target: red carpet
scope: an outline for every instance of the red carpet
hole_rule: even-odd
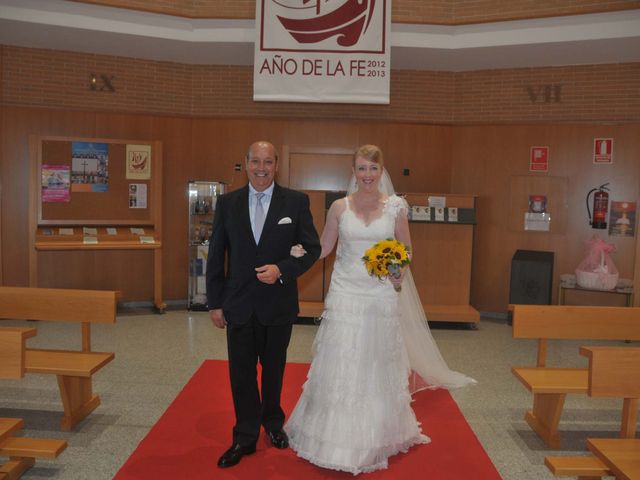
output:
[[[234,418],[226,361],[205,361],[178,396],[140,444],[114,478],[118,480],[211,479],[321,479],[343,479],[354,478],[352,474],[321,469],[299,458],[289,449],[282,451],[268,446],[266,439],[261,435],[256,453],[243,459],[240,464],[229,469],[219,469],[216,465],[217,459],[231,443],[231,430]],[[361,475],[365,480],[422,478],[432,480],[497,480],[501,478],[448,392],[443,390],[419,392],[413,404],[418,420],[422,422],[424,433],[431,437],[433,443],[412,447],[407,454],[400,454],[390,458],[389,469]],[[282,406],[287,414],[291,411],[299,395],[308,370],[308,364],[287,364]]]

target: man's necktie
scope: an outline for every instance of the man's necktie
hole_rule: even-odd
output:
[[[265,214],[262,202],[262,200],[265,194],[259,191],[256,195],[257,204],[256,202],[254,221],[254,237],[257,245],[258,241],[259,242],[262,231],[264,224],[265,218]]]

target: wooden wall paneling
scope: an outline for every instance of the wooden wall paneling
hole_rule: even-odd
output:
[[[427,191],[442,192],[451,192],[451,127],[434,125],[389,123],[385,122],[363,123],[358,126],[358,145],[368,143],[376,144],[382,149],[385,160],[385,165],[397,191],[410,192],[423,192]],[[409,175],[405,176],[402,172],[405,168],[409,169]]]
[[[94,128],[94,114],[85,112],[72,112],[34,108],[4,106],[2,111],[3,117],[3,159],[2,163],[3,189],[3,245],[4,281],[6,285],[24,286],[29,285],[29,200],[29,138],[30,134],[64,135],[69,133],[81,136],[92,135]]]
[[[39,136],[33,135],[29,137],[29,160],[28,199],[28,235],[29,281],[28,285],[31,287],[38,287],[38,253],[35,248],[38,221],[41,216],[41,206],[39,189],[41,184],[38,180],[40,167],[40,162],[33,160],[42,158],[42,143]]]
[[[59,288],[77,288],[110,290],[117,289],[122,294],[118,302],[128,302],[146,300],[154,298],[154,285],[149,273],[154,271],[154,254],[151,250],[141,251],[124,251],[102,250],[100,251],[50,251],[40,252],[38,258],[38,275],[37,282],[38,287]]]
[[[349,148],[307,145],[303,146],[295,145],[284,145],[282,149],[282,158],[281,167],[283,171],[280,179],[291,188],[299,190],[346,191],[352,172],[353,149]],[[284,177],[284,172],[288,172],[288,177]]]
[[[319,157],[315,154],[311,154],[296,152],[290,155],[289,160],[289,184],[291,188],[309,190],[343,191],[347,190],[350,177],[352,173],[352,151],[345,154],[326,154]]]
[[[152,197],[153,207],[151,216],[155,231],[156,238],[164,244],[163,225],[163,188],[164,184],[163,177],[163,164],[164,154],[162,141],[154,141],[152,144],[152,152],[155,156],[155,172],[152,171],[150,183],[153,185]],[[163,248],[153,249],[153,292],[154,306],[163,314],[167,306],[164,301],[163,274]],[[128,263],[122,262],[123,264],[128,265]],[[165,250],[167,245],[163,245]]]
[[[450,321],[473,322],[479,321],[479,313],[470,306],[470,296],[474,224],[429,222],[410,222],[413,256],[411,268],[418,292],[429,321]],[[475,205],[475,199],[473,195],[433,193],[406,193],[405,198],[410,205],[427,206],[429,196],[446,196],[446,206],[473,209]]]
[[[0,286],[4,285],[3,284],[3,274],[2,251],[2,177],[0,174]],[[0,165],[1,163],[1,158],[0,160]],[[1,150],[1,145],[0,148]]]
[[[640,220],[638,217],[638,212],[636,212],[636,244],[635,257],[634,276],[633,299],[633,306],[640,306],[640,240],[638,230],[640,226]]]
[[[163,117],[154,115],[142,114],[132,114],[101,112],[96,114],[95,119],[95,136],[101,138],[114,138],[112,139],[130,138],[149,141],[156,140],[157,124]]]
[[[583,256],[583,242],[595,234],[616,245],[617,251],[613,257],[623,278],[633,278],[633,261],[637,238],[610,237],[606,231],[592,229],[587,222],[585,197],[588,190],[610,180],[612,186],[612,200],[637,199],[640,165],[636,157],[640,151],[640,125],[518,125],[514,126],[454,126],[452,180],[452,192],[473,192],[478,194],[476,240],[472,279],[472,304],[481,310],[492,311],[507,311],[511,257],[516,249],[555,251],[553,299],[555,303],[559,274],[573,272]],[[509,178],[518,175],[568,177],[566,232],[562,234],[510,231],[508,216],[503,213],[509,204]],[[594,137],[614,137],[614,163],[610,165],[594,165],[592,161]],[[550,149],[549,172],[532,174],[528,171],[529,152],[532,145],[548,145]]]
[[[282,143],[287,145],[310,146],[341,147],[349,150],[353,153],[360,144],[359,135],[359,127],[363,122],[359,121],[321,120],[306,119],[303,121],[289,121],[283,124]]]
[[[433,223],[425,223],[411,222],[410,228],[414,250],[414,256],[412,262],[412,270],[417,289],[424,304],[468,305],[469,301],[473,227],[469,226],[453,225],[441,225]]]
[[[191,119],[166,117],[159,117],[154,122],[155,128],[153,134],[156,138],[162,139],[163,159],[163,180],[162,184],[163,204],[163,248],[164,254],[162,258],[163,286],[165,298],[182,300],[186,298],[188,275],[188,205],[187,184],[190,179],[200,179],[195,176],[196,165],[192,158],[192,124]]]
[[[518,167],[527,159],[530,145],[546,145],[544,127],[533,127],[530,132],[524,127],[505,128],[495,127],[454,127],[455,132],[453,146],[454,164],[452,170],[452,192],[473,192],[477,194],[477,219],[474,261],[472,272],[472,288],[471,303],[480,310],[495,311],[505,310],[508,302],[508,294],[511,258],[516,249],[537,249],[528,244],[518,244],[518,233],[508,232],[509,191],[509,180],[511,175],[528,172]],[[529,232],[527,239],[533,238]],[[526,140],[529,135],[533,140]],[[528,169],[528,162],[524,168]]]
[[[261,140],[270,141],[280,151],[283,144],[282,140],[285,122],[279,120],[257,119],[193,119],[192,156],[198,167],[202,180],[221,181],[227,184],[227,191],[234,190],[245,185],[247,181],[245,170],[245,159],[249,146],[256,141]],[[240,164],[241,171],[234,171],[234,164]],[[280,171],[275,179],[279,182]]]
[[[319,260],[306,272],[298,279],[298,284],[299,300],[303,302],[323,302],[324,296],[323,290],[324,288],[324,260]],[[325,192],[319,191],[305,191],[309,195],[311,212],[313,216],[314,224],[319,236],[321,235],[325,224]]]
[[[0,80],[0,286],[3,286],[3,271],[2,252],[3,248],[2,233],[2,206],[2,186],[4,174],[4,140],[3,142],[4,134],[4,103],[2,100],[3,94],[2,96],[3,88],[2,81]],[[0,79],[3,78],[4,47],[0,45]]]

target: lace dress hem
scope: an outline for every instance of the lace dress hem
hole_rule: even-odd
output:
[[[376,460],[372,463],[357,465],[327,461],[320,459],[316,453],[308,453],[299,446],[303,443],[307,444],[310,452],[319,452],[322,448],[322,442],[305,436],[304,441],[299,442],[297,438],[296,439],[290,438],[290,446],[296,453],[300,457],[319,467],[337,471],[342,471],[351,473],[355,476],[361,473],[367,473],[388,468],[388,458],[399,453],[406,453],[411,447],[421,444],[427,444],[431,442],[430,438],[422,433],[398,444],[384,446],[379,449],[377,453]],[[343,451],[342,454],[348,455],[348,451]]]

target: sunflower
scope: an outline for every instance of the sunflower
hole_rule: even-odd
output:
[[[369,274],[382,280],[389,276],[389,265],[394,265],[405,266],[410,262],[409,249],[401,242],[395,239],[389,238],[378,242],[366,250],[362,259]]]

